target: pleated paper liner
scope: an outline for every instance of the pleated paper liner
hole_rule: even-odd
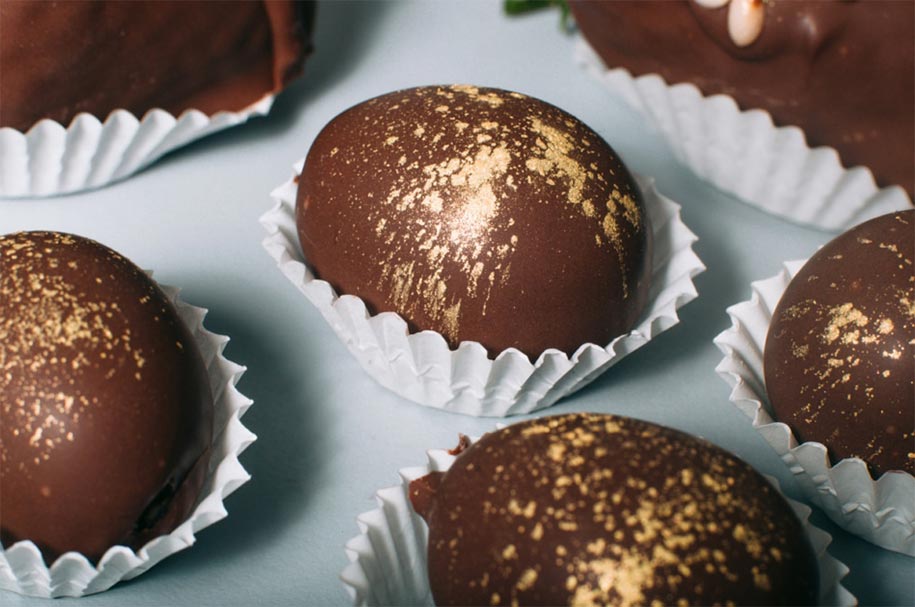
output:
[[[456,458],[446,450],[432,450],[427,453],[428,464],[400,470],[401,484],[378,491],[375,496],[378,507],[356,517],[360,533],[345,544],[345,552],[350,562],[341,573],[341,579],[355,606],[389,605],[413,605],[432,606],[433,602],[427,574],[427,561],[428,527],[421,517],[414,512],[409,500],[409,482],[435,471],[446,471]],[[826,549],[832,540],[831,535],[809,523],[810,508],[786,498],[805,527],[819,563],[820,588],[819,605],[850,606],[858,604],[856,599],[840,584],[849,571],[845,565],[830,555]],[[770,478],[770,482],[778,488],[777,480]]]
[[[543,408],[587,385],[615,363],[679,321],[677,309],[697,296],[692,278],[705,268],[691,248],[697,237],[680,220],[680,206],[657,192],[650,180],[638,177],[653,230],[655,246],[649,302],[637,327],[607,344],[584,344],[571,356],[554,349],[546,350],[534,363],[516,349],[505,350],[492,360],[478,342],[463,342],[453,351],[439,333],[424,330],[410,335],[405,321],[395,313],[370,314],[361,298],[350,295],[338,296],[327,282],[314,277],[301,253],[295,223],[296,183],[291,179],[271,193],[277,204],[260,219],[269,234],[263,244],[286,277],[312,302],[366,371],[382,385],[407,399],[424,405],[470,415],[499,417],[527,413]],[[293,167],[299,175],[304,160]]]
[[[104,591],[120,581],[135,578],[165,558],[194,544],[196,533],[228,515],[222,501],[250,478],[237,458],[256,438],[239,420],[253,402],[236,390],[235,386],[245,369],[226,359],[221,352],[230,338],[212,333],[202,326],[206,310],[181,301],[176,288],[160,285],[168,298],[175,306],[182,321],[189,327],[200,350],[207,369],[215,407],[213,439],[209,469],[197,504],[191,516],[172,532],[152,540],[136,552],[126,546],[114,546],[107,551],[96,566],[80,553],[69,552],[61,556],[48,568],[39,550],[32,541],[21,541],[0,550],[0,588],[26,595],[47,598],[84,596]]]
[[[807,499],[822,509],[837,525],[862,538],[884,548],[915,556],[915,477],[903,471],[887,472],[876,480],[871,476],[865,463],[857,458],[847,458],[832,466],[825,446],[816,442],[799,442],[786,424],[778,422],[773,418],[766,393],[763,368],[763,355],[766,337],[773,311],[787,286],[807,260],[786,262],[777,276],[751,283],[752,299],[727,308],[733,325],[713,340],[725,356],[715,370],[732,387],[730,401],[750,419],[754,427],[776,451],[794,474]]]
[[[704,96],[695,85],[687,83],[669,85],[660,76],[653,74],[634,77],[624,68],[609,69],[580,35],[575,46],[576,61],[587,71],[641,114],[665,139],[680,162],[717,188],[769,213],[797,223],[831,231],[843,231],[868,219],[913,206],[905,190],[898,186],[878,188],[870,170],[865,167],[844,168],[834,148],[808,146],[803,132],[796,127],[776,127],[768,113],[757,109],[741,111],[733,98],[723,95]]]
[[[77,115],[67,127],[50,119],[40,120],[26,133],[7,127],[0,129],[0,197],[47,197],[98,188],[128,177],[153,163],[162,156],[197,139],[244,122],[253,116],[266,115],[272,106],[274,95],[270,94],[239,112],[219,112],[211,116],[194,109],[185,110],[178,118],[163,109],[151,109],[141,119],[124,109],[115,110],[102,122],[95,116],[85,113]]]

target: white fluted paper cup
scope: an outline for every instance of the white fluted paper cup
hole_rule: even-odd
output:
[[[691,83],[669,84],[657,74],[633,77],[628,70],[621,68],[609,69],[580,34],[575,46],[576,62],[637,111],[664,137],[678,160],[700,177],[720,189],[764,211],[797,223],[831,231],[843,231],[866,220],[891,212],[911,208],[913,202],[900,186],[878,188],[870,170],[863,166],[844,168],[834,148],[808,146],[803,132],[797,126],[776,127],[767,111],[756,109],[742,111],[731,97],[724,95],[705,96]]]
[[[209,116],[196,109],[185,110],[178,118],[163,109],[151,109],[141,119],[124,109],[115,110],[102,122],[95,116],[85,113],[77,115],[67,127],[51,119],[40,120],[26,133],[8,127],[0,128],[0,197],[44,197],[71,193],[101,187],[125,178],[148,166],[167,153],[210,134],[245,122],[253,116],[267,115],[276,96],[269,94],[239,112],[224,111]]]
[[[659,193],[648,178],[635,177],[643,192],[654,238],[652,278],[648,304],[636,328],[605,345],[584,344],[572,355],[549,348],[533,362],[517,349],[507,349],[491,360],[480,343],[468,341],[451,350],[441,334],[429,330],[410,334],[403,318],[391,312],[371,315],[360,298],[350,295],[338,296],[328,282],[316,278],[306,265],[297,236],[295,217],[296,184],[294,177],[272,192],[276,205],[260,219],[269,234],[262,243],[285,276],[313,303],[368,374],[387,388],[408,399],[424,405],[470,415],[498,417],[528,413],[546,407],[590,383],[613,364],[680,321],[676,310],[698,296],[692,278],[706,268],[691,249],[696,237],[680,219],[680,206]],[[304,159],[294,166],[294,175],[301,173]]]
[[[409,483],[434,471],[447,471],[457,457],[445,450],[432,450],[427,453],[427,465],[400,469],[401,484],[378,491],[375,496],[378,507],[356,517],[360,533],[345,544],[345,550],[349,563],[342,572],[340,577],[355,606],[384,605],[420,605],[432,607],[433,603],[427,572],[428,527],[425,522],[412,508],[409,497]],[[840,583],[850,569],[826,551],[833,537],[809,522],[810,508],[786,497],[794,512],[802,522],[818,560],[820,581],[819,604],[843,607],[857,605],[857,599]],[[766,477],[779,490],[777,479]]]
[[[813,441],[800,443],[786,424],[775,421],[769,404],[764,381],[763,356],[766,337],[774,309],[791,280],[807,260],[785,262],[781,272],[774,277],[751,283],[752,299],[727,308],[733,325],[713,340],[725,356],[715,370],[732,388],[729,401],[746,415],[760,434],[775,450],[794,474],[807,499],[819,507],[839,526],[881,547],[915,557],[915,477],[903,471],[891,471],[874,480],[865,463],[857,458],[847,458],[832,466],[825,445]]]
[[[165,558],[194,544],[196,533],[227,516],[223,500],[251,478],[237,458],[256,438],[239,420],[253,402],[234,388],[246,369],[226,359],[222,353],[230,338],[212,333],[202,326],[206,310],[183,302],[178,296],[178,289],[165,285],[159,285],[177,311],[180,318],[190,330],[199,348],[207,370],[214,401],[213,435],[209,468],[195,508],[190,517],[169,534],[154,538],[136,552],[125,546],[111,546],[95,566],[83,554],[68,552],[56,559],[50,567],[46,566],[40,551],[33,542],[25,540],[0,549],[0,588],[25,595],[45,598],[78,597],[105,591],[120,581],[135,578]]]

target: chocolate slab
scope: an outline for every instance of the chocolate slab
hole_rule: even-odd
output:
[[[121,107],[140,117],[152,108],[162,108],[177,116],[191,107],[208,114],[241,110],[271,92],[277,92],[301,72],[304,57],[310,50],[310,33],[314,18],[314,3],[287,0],[235,1],[164,0],[127,2],[72,0],[57,2],[6,0],[0,3],[0,68],[3,83],[0,98],[0,126],[26,131],[44,117],[67,125],[79,112],[87,112],[104,121],[110,112]]]
[[[637,75],[659,73],[669,84],[692,82],[706,95],[725,94],[734,98],[742,109],[760,108],[769,111],[777,125],[793,125],[802,128],[810,145],[835,147],[846,166],[864,165],[871,169],[880,185],[901,185],[912,197],[915,190],[915,3],[910,1],[878,0],[857,1],[771,0],[756,3],[765,16],[759,36],[749,46],[739,47],[728,36],[727,7],[707,8],[692,0],[659,2],[632,0],[605,2],[570,0],[570,5],[581,32],[610,68],[622,67]]]

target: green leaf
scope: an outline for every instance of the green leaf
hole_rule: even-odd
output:
[[[559,8],[561,16],[561,26],[568,31],[572,31],[573,25],[570,9],[566,0],[504,0],[503,4],[505,13],[509,15],[517,15],[555,6]]]
[[[554,0],[504,0],[504,9],[507,14],[512,15],[522,14],[528,12],[545,8],[554,3]]]

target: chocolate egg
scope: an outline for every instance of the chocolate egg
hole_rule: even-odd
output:
[[[41,549],[48,564],[63,552],[77,551],[96,562],[110,546],[121,544],[136,549],[155,536],[171,531],[189,516],[207,473],[212,435],[213,401],[203,360],[190,333],[160,289],[143,271],[115,252],[86,238],[54,232],[29,232],[0,236],[0,494],[2,498],[0,529],[4,546],[20,540],[31,540]]]
[[[569,6],[583,36],[609,69],[623,68],[637,77],[656,73],[672,86],[690,82],[706,96],[729,95],[742,110],[761,109],[770,114],[775,125],[800,127],[811,147],[828,146],[835,148],[845,167],[868,166],[881,186],[899,185],[915,197],[915,46],[915,2],[876,0],[857,2],[825,2],[821,0],[677,0],[661,2],[569,0]],[[711,117],[704,127],[715,131],[728,126]],[[779,187],[782,176],[772,176],[772,187]],[[687,113],[686,105],[677,113]]]
[[[486,435],[462,452],[445,473],[433,473],[410,484],[412,502],[429,526],[428,555],[429,580],[436,605],[624,605],[730,604],[813,605],[818,597],[818,563],[800,522],[779,492],[747,464],[705,441],[650,423],[617,416],[578,413],[526,421]]]
[[[300,240],[308,265],[340,293],[360,296],[373,313],[393,311],[404,317],[412,331],[429,329],[441,333],[452,347],[465,340],[479,341],[492,355],[512,346],[534,358],[549,347],[571,353],[586,342],[603,345],[634,327],[647,300],[651,262],[651,233],[640,191],[619,158],[599,135],[570,115],[553,106],[518,93],[470,86],[427,86],[395,92],[359,104],[331,120],[314,141],[299,179],[296,215]]]
[[[833,461],[855,456],[865,461],[875,476],[894,469],[915,473],[915,254],[915,211],[904,211],[872,219],[835,238],[812,256],[790,283],[774,311],[764,350],[765,387],[776,418],[789,425],[799,440],[824,443]]]
[[[125,109],[141,119],[151,109],[162,108],[176,116],[192,108],[211,115],[224,111],[241,111],[271,93],[278,93],[301,73],[303,61],[310,50],[310,31],[314,22],[315,3],[290,0],[235,1],[227,0],[68,0],[64,2],[0,1],[0,65],[4,66],[3,93],[0,97],[0,127],[10,127],[25,132],[41,119],[52,119],[66,125],[83,111],[103,122],[113,110]]]

